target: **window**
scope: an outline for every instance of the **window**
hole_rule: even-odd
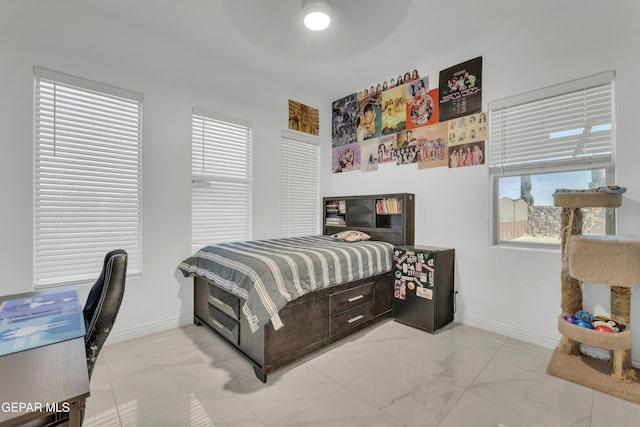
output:
[[[318,235],[320,202],[319,189],[319,146],[316,138],[308,137],[283,131],[281,141],[281,202],[280,206],[281,230],[281,236],[288,237],[310,235]]]
[[[239,119],[223,117],[194,107],[192,115],[192,247],[194,251],[211,244],[220,242],[250,240],[252,235],[251,229],[252,213],[252,165],[251,161],[252,147],[252,129],[250,123]]]
[[[92,281],[99,275],[105,254],[112,249],[124,249],[128,254],[128,276],[139,276],[141,271],[141,135],[142,95],[137,93],[34,66],[35,86],[35,190],[34,213],[34,280],[36,288]]]
[[[489,160],[493,194],[493,243],[525,243],[560,244],[560,209],[553,206],[553,194],[556,189],[590,189],[614,183],[614,162],[613,158],[615,134],[613,109],[614,75],[611,71],[490,103],[490,149]],[[585,216],[583,234],[604,234],[614,232],[613,210],[593,208],[582,210]]]

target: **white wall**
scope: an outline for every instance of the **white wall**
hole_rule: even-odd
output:
[[[416,68],[430,77],[431,86],[436,87],[440,70],[478,56],[483,56],[483,110],[490,101],[612,69],[616,70],[617,184],[629,188],[623,199],[623,207],[618,210],[618,233],[640,237],[640,171],[636,165],[640,154],[637,120],[640,115],[637,78],[640,62],[638,51],[640,7],[636,1],[603,2],[585,1],[543,2],[466,2],[455,9],[475,13],[473,6],[494,8],[483,15],[484,21],[476,36],[460,43],[460,48],[431,56],[428,43],[423,52],[394,63],[397,71]],[[489,246],[489,181],[487,165],[451,170],[444,168],[418,170],[415,165],[381,165],[379,172],[331,174],[329,148],[322,151],[322,194],[328,196],[390,192],[410,192],[416,194],[416,243],[456,248],[456,286],[459,293],[456,320],[550,347],[555,346],[559,337],[555,321],[560,313],[560,251],[503,248]],[[585,308],[593,310],[597,304],[608,310],[608,286],[589,285],[585,294]],[[640,304],[636,291],[632,298],[632,323],[640,325]],[[640,327],[633,332],[634,352],[640,356]],[[413,3],[412,16],[426,13],[426,7]],[[455,37],[456,19],[448,19],[450,33]],[[378,48],[386,53],[392,51],[392,45],[383,45]],[[381,72],[377,79],[382,80],[388,75]],[[362,83],[363,88],[376,80]],[[335,94],[334,100],[347,94]],[[510,6],[500,9],[499,4]]]
[[[190,255],[190,161],[191,110],[194,106],[252,121],[254,126],[254,214],[253,234],[255,238],[277,237],[279,230],[279,174],[272,171],[278,170],[280,131],[287,126],[288,99],[292,96],[290,89],[251,70],[245,70],[221,58],[209,55],[162,33],[144,28],[81,1],[50,2],[46,1],[3,2],[0,12],[0,134],[0,178],[3,186],[0,201],[0,248],[1,294],[32,291],[33,188],[33,66],[36,65],[143,93],[143,188],[142,192],[143,242],[143,277],[127,281],[126,293],[111,341],[191,322],[193,310],[192,279],[186,280],[175,270],[179,262]],[[318,100],[296,91],[296,100],[312,105],[319,104]],[[82,298],[88,293],[88,285],[81,288]]]

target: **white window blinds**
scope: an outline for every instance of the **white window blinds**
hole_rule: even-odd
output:
[[[229,241],[251,240],[252,204],[252,131],[251,124],[239,119],[227,118],[217,114],[194,108],[192,116],[192,247],[194,251],[210,244]]]
[[[141,110],[143,95],[34,66],[35,84],[35,135],[34,278],[36,287],[92,281],[99,275],[105,254],[112,249],[124,249],[128,254],[128,276],[141,275]]]
[[[315,139],[296,135],[291,135],[284,131],[281,140],[281,233],[282,237],[288,237],[318,234],[319,224],[319,149],[318,143]]]
[[[490,103],[490,152],[489,161],[491,173],[512,174],[521,174],[526,171],[537,172],[566,170],[573,168],[589,168],[605,166],[612,162],[613,142],[613,71],[582,79]]]

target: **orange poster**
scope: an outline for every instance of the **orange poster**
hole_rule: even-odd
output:
[[[294,130],[314,135],[319,135],[319,110],[315,108],[305,105],[295,101],[289,100],[289,113],[288,128]]]
[[[406,128],[409,129],[438,123],[438,88],[427,91],[421,83],[424,79],[422,79],[407,86]]]

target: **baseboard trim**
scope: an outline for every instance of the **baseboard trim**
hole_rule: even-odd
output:
[[[193,315],[191,314],[187,316],[178,316],[171,318],[149,323],[132,328],[113,331],[109,336],[105,345],[108,345],[141,337],[155,333],[182,326],[193,322]]]
[[[523,329],[516,328],[512,326],[483,319],[472,316],[456,314],[455,319],[458,322],[470,326],[476,327],[523,341],[541,346],[550,349],[554,349],[557,345],[560,335],[556,337],[549,337]]]
[[[551,349],[555,349],[560,339],[561,335],[558,333],[557,337],[550,337],[541,335],[537,333],[496,322],[490,321],[472,316],[456,314],[455,320],[460,323],[503,335],[516,339]],[[580,347],[584,353],[590,356],[601,359],[609,359],[609,352],[605,350],[584,345]],[[640,358],[632,356],[632,365],[635,367],[640,367]]]

